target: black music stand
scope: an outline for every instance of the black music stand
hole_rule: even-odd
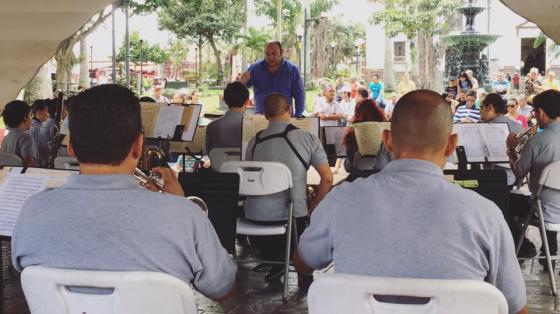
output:
[[[196,196],[204,200],[208,208],[209,219],[214,227],[222,245],[229,253],[234,254],[235,250],[236,222],[238,217],[239,183],[240,179],[238,173],[195,173],[181,172],[179,175],[179,181],[186,195],[184,196]]]

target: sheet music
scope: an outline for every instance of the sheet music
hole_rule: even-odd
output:
[[[47,178],[39,176],[32,176],[11,172],[6,178],[4,182],[0,187],[0,199],[2,200],[0,203],[0,235],[7,236],[11,236],[17,219],[25,201],[31,196],[45,189],[47,185]]]
[[[242,160],[245,160],[246,149],[250,140],[255,137],[258,132],[263,130],[267,128],[269,123],[265,116],[257,114],[253,115],[246,114],[243,118],[242,128],[242,143],[241,148],[242,156]],[[310,117],[308,118],[291,118],[290,123],[298,128],[306,131],[314,135],[319,138],[319,119],[316,117]]]
[[[493,124],[487,124],[483,129],[488,148],[489,153],[488,160],[490,162],[503,162],[509,160],[507,153],[507,146],[506,144],[507,138],[510,132],[507,123],[495,123]]]
[[[185,126],[181,139],[182,140],[188,142],[193,141],[197,128],[199,117],[202,109],[202,105],[190,105],[185,107],[181,121],[181,124]]]
[[[184,108],[183,106],[161,106],[157,118],[156,123],[154,128],[153,137],[157,138],[159,137],[164,138],[173,137],[175,132],[176,126],[182,124],[181,120],[183,116]]]
[[[141,113],[142,125],[144,129],[144,133],[146,137],[154,137],[154,130],[159,111],[162,106],[152,103],[147,103],[141,102]]]
[[[384,130],[390,130],[390,122],[361,122],[353,125],[354,131],[355,133],[359,151],[362,156],[370,156],[377,155],[383,141],[383,137],[382,135]]]
[[[454,124],[453,130],[459,137],[459,145],[465,147],[465,153],[467,158],[467,162],[505,162],[509,160],[507,153],[506,140],[509,133],[509,129],[506,123],[481,123],[477,124],[467,123]]]

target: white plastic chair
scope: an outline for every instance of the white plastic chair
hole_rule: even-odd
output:
[[[79,165],[79,163],[77,159],[73,157],[56,157],[54,161],[54,168],[57,169],[76,170],[80,170]]]
[[[14,154],[4,152],[0,152],[0,166],[23,167],[23,160],[18,156]]]
[[[445,313],[462,314],[472,313],[483,314],[508,314],[508,307],[506,299],[498,289],[486,282],[471,280],[410,279],[402,278],[389,278],[339,274],[327,274],[314,281],[309,290],[308,299],[309,314],[349,313],[356,314],[441,314]],[[425,304],[397,304],[378,301],[374,296],[401,296],[429,298]]]
[[[241,151],[239,147],[229,147],[227,148],[214,148],[209,152],[209,156],[211,167],[214,171],[219,172],[223,164],[228,161],[240,161],[241,157]]]
[[[551,289],[553,295],[557,296],[557,288],[555,280],[554,272],[551,261],[551,257],[546,232],[547,230],[552,231],[560,231],[560,225],[545,222],[544,219],[540,197],[540,195],[544,187],[556,190],[560,193],[560,160],[547,165],[542,172],[539,179],[539,186],[536,193],[535,192],[532,196],[533,205],[528,212],[522,231],[516,243],[516,253],[519,253],[520,248],[526,232],[536,210],[538,218],[536,225],[538,225],[544,251],[545,251],[546,265],[548,272]],[[559,256],[554,256],[554,260],[560,258]],[[534,258],[542,258],[540,255]]]
[[[194,296],[191,288],[184,282],[167,274],[154,272],[102,271],[92,271],[46,268],[38,266],[31,266],[24,269],[21,278],[23,290],[32,314],[65,314],[76,313],[99,314],[197,314]],[[85,287],[113,289],[111,294],[96,294],[92,292],[76,292],[75,289],[69,290],[68,287]]]
[[[284,191],[290,189],[291,196],[292,180],[291,171],[286,165],[276,162],[248,161],[228,161],[221,166],[220,172],[225,173],[238,173],[240,178],[240,196],[264,196]],[[285,301],[287,297],[288,287],[288,276],[290,261],[290,250],[292,239],[292,232],[296,230],[293,226],[293,201],[290,197],[288,212],[288,219],[286,223],[275,225],[263,225],[251,222],[240,217],[237,222],[237,234],[252,236],[286,235],[286,248],[285,259],[283,262],[273,261],[261,261],[263,262],[277,264],[284,264],[284,276],[283,299]]]

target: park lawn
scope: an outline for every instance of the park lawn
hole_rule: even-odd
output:
[[[204,93],[202,97],[200,98],[203,105],[204,103],[203,112],[210,112],[217,111],[219,107],[219,98],[223,91],[224,90],[209,90]],[[320,89],[314,89],[312,90],[306,90],[306,111],[313,112],[313,108],[314,100]]]

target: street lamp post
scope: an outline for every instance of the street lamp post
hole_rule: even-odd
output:
[[[93,47],[94,46],[90,45],[90,87],[93,87],[93,81],[94,75],[93,60]]]
[[[113,3],[112,8],[112,57],[112,83],[115,84],[116,82],[116,38],[115,31],[116,33],[115,19],[116,5],[117,4]]]
[[[298,42],[298,43],[300,46],[300,54],[298,58],[299,67],[300,73],[302,70],[302,62],[303,58],[302,53],[304,50],[305,49],[301,49],[302,40],[304,33],[304,31],[300,24],[296,28],[296,34]]]
[[[198,85],[199,77],[198,59],[198,47],[195,47],[195,67],[196,81],[196,85]]]
[[[126,87],[130,89],[130,82],[131,84],[130,77],[130,49],[129,16],[129,0],[124,0],[124,4],[125,24],[125,61]]]
[[[333,77],[336,77],[336,70],[335,59],[334,52],[336,45],[336,44],[334,41],[330,43],[331,53],[331,70]]]
[[[144,93],[143,92],[143,86],[142,82],[143,74],[143,40],[141,39],[139,40],[140,58],[140,75],[138,81],[138,89],[140,94]]]
[[[356,76],[360,76],[360,58],[359,60],[360,54],[360,47],[366,43],[364,39],[359,38],[357,39],[356,39],[354,43],[355,45],[356,68]]]

